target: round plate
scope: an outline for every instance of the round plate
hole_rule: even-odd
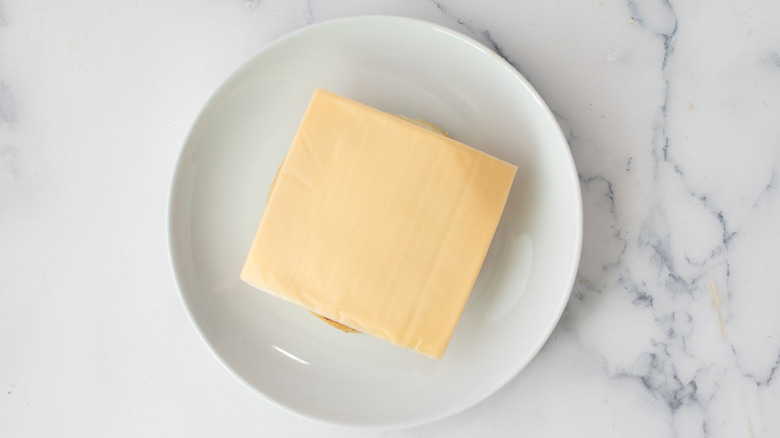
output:
[[[530,84],[504,60],[478,42],[446,28],[420,21],[394,17],[359,17],[332,21],[298,30],[269,46],[232,75],[207,103],[188,136],[176,167],[169,200],[168,227],[172,266],[183,298],[193,322],[217,357],[237,376],[275,404],[305,417],[353,426],[380,427],[410,426],[442,418],[471,406],[500,388],[530,361],[546,341],[566,305],[577,270],[582,238],[582,212],[578,178],[568,146],[554,117]],[[361,334],[344,334],[294,305],[247,286],[238,277],[263,211],[268,189],[287,150],[315,87],[321,87],[388,112],[426,120],[448,131],[452,137],[520,167],[485,263],[443,359],[433,360]]]

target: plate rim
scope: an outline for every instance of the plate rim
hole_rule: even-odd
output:
[[[311,421],[365,430],[389,430],[413,427],[438,421],[475,407],[489,398],[519,375],[537,355],[547,342],[558,324],[570,298],[581,261],[584,227],[581,185],[573,156],[568,142],[554,113],[531,83],[513,66],[505,58],[473,38],[449,27],[421,19],[394,15],[359,15],[331,19],[298,28],[270,41],[252,54],[220,81],[218,85],[202,103],[180,146],[169,181],[166,207],[166,238],[169,262],[177,289],[177,293],[192,325],[213,356],[236,378],[272,405],[287,412]],[[184,279],[176,253],[181,250],[174,246],[175,223],[173,219],[177,215],[174,201],[176,197],[186,153],[200,123],[212,106],[229,87],[232,82],[269,50],[308,33],[316,33],[319,29],[356,22],[377,20],[424,27],[441,32],[464,42],[483,53],[490,55],[528,91],[547,118],[554,122],[555,134],[564,149],[565,164],[574,175],[573,182],[576,239],[572,248],[573,256],[565,293],[561,294],[553,317],[525,359],[520,361],[500,379],[496,379],[482,394],[464,405],[457,405],[440,411],[435,415],[403,421],[390,421],[382,423],[352,423],[315,415],[271,397],[249,382],[219,354],[198,323],[184,291]]]

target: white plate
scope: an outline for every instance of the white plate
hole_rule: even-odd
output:
[[[353,426],[396,427],[416,425],[454,414],[486,398],[518,373],[544,345],[567,303],[579,261],[582,232],[582,213],[578,178],[568,146],[553,115],[527,81],[504,60],[480,44],[449,29],[421,21],[394,17],[359,17],[328,22],[299,30],[272,44],[234,73],[210,100],[195,123],[182,150],[171,186],[168,226],[172,265],[187,310],[211,349],[231,371],[273,403],[306,417]],[[363,335],[340,333],[296,306],[251,288],[239,281],[239,273],[262,214],[269,186],[286,152],[313,90],[319,86],[389,112],[422,118],[444,128],[454,138],[519,166],[518,174],[486,261],[444,357],[438,362]]]

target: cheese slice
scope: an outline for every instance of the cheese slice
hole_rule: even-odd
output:
[[[444,353],[476,279],[503,210],[517,167],[403,119],[318,88],[311,100],[276,179],[241,274],[241,279],[257,288],[303,306],[313,312],[370,335],[438,359]]]

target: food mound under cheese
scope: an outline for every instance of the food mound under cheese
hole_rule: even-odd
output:
[[[403,119],[318,88],[311,100],[281,168],[240,276],[242,280],[257,288],[300,305],[313,312],[370,335],[437,359],[444,353],[472,289],[502,213],[517,167]]]

